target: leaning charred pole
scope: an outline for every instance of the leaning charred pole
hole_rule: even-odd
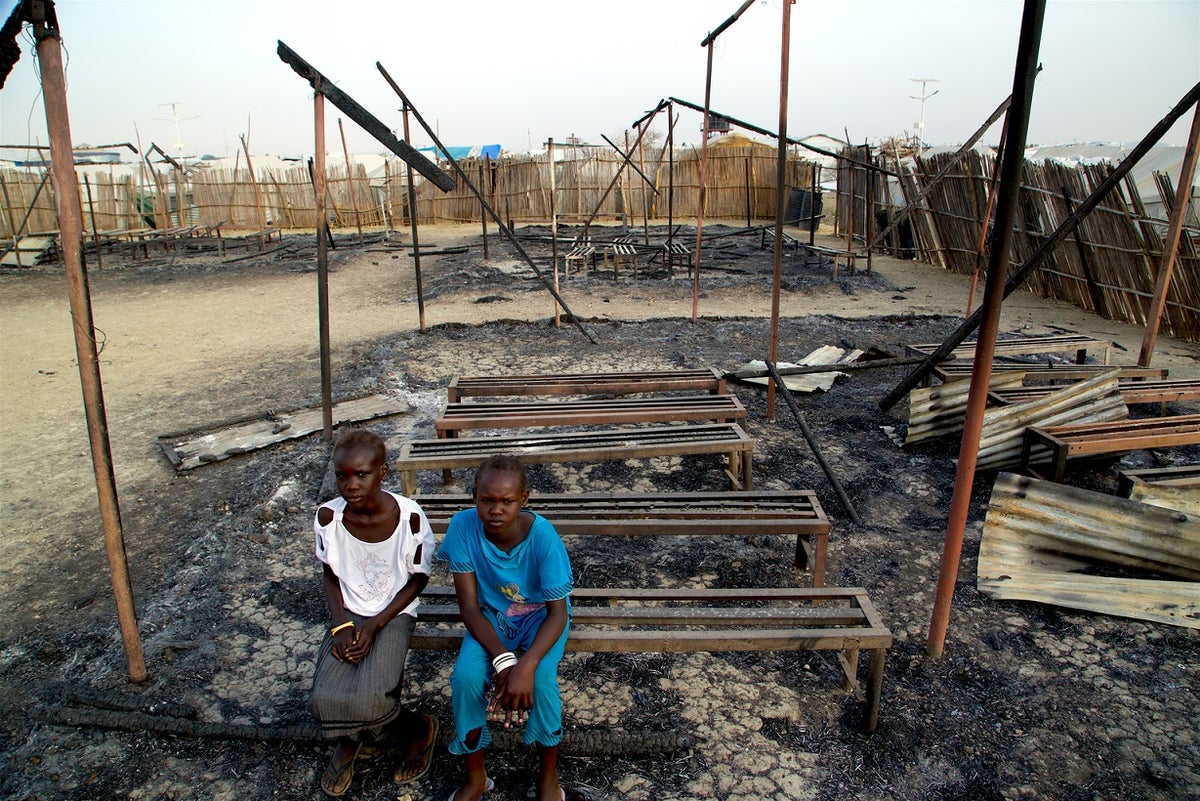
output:
[[[1041,263],[1063,240],[1077,229],[1080,224],[1124,178],[1147,152],[1165,135],[1172,125],[1200,100],[1200,83],[1196,83],[1179,102],[1128,154],[1106,179],[1085,199],[1008,279],[1004,286],[1004,298],[1016,290]],[[880,409],[886,412],[927,376],[937,363],[945,359],[979,326],[983,311],[982,307],[971,314],[937,349],[927,356],[919,366],[896,386],[879,404]],[[1023,151],[1017,156],[1023,161]]]
[[[585,222],[583,228],[583,236],[587,238],[591,223],[599,213],[601,207],[620,179],[627,166],[637,169],[632,163],[632,150],[627,155],[605,138],[622,156],[623,161],[621,166],[617,170],[612,180],[601,196],[595,207]],[[649,126],[639,126],[639,133],[634,148],[640,147],[644,134]],[[666,106],[665,100],[660,102],[650,117],[651,121],[654,116]],[[644,174],[639,169],[639,173],[644,178]]]
[[[840,481],[824,457],[815,438],[806,423],[795,400],[780,374],[773,360],[765,360],[765,366],[771,377],[772,385],[777,387],[783,396],[793,415],[802,434],[809,445],[814,455],[833,488],[840,502],[853,522],[857,525],[862,525],[862,521],[850,501]]]
[[[538,278],[568,315],[573,323],[593,345],[596,341],[562,299],[557,290],[549,281],[521,245],[513,233],[483,196],[481,190],[474,185],[467,174],[449,153],[434,131],[396,83],[380,62],[376,62],[377,69],[425,131],[439,151],[446,154],[448,160],[464,184],[477,198],[488,214],[496,222],[501,233],[531,267]]]
[[[455,179],[439,168],[422,154],[405,142],[396,138],[389,128],[281,41],[277,41],[277,55],[316,90],[320,91],[327,99],[367,132],[445,193],[456,187]]]
[[[93,315],[83,252],[83,219],[75,170],[58,26],[53,1],[26,3],[37,45],[54,180],[57,211],[85,412],[111,579],[126,658],[129,681],[136,684],[144,682],[147,676],[130,580],[104,402]]]
[[[925,652],[932,658],[941,657],[949,619],[953,592],[957,579],[976,466],[1003,299],[1004,277],[1012,239],[1012,222],[1016,213],[1037,66],[1046,0],[1025,0],[1018,43],[1008,122],[1008,134],[1002,159],[996,207],[996,228],[989,254],[987,278],[982,306],[983,321],[976,346],[962,437],[936,592]]]

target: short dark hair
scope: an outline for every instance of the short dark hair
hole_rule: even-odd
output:
[[[527,490],[527,473],[525,465],[517,455],[500,453],[492,455],[484,459],[476,470],[473,488],[477,490],[482,475],[488,470],[505,471],[516,474],[519,479],[519,486],[521,493]]]
[[[382,437],[374,432],[364,429],[350,428],[340,434],[334,446],[333,453],[356,448],[365,448],[374,451],[375,458],[380,464],[387,465],[386,445]]]

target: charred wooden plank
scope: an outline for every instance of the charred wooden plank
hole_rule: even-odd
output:
[[[388,127],[280,40],[277,40],[277,55],[313,87],[366,131],[443,191],[449,191],[456,187],[455,179],[440,169],[417,150],[395,136]]]

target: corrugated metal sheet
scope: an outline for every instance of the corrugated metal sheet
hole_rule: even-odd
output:
[[[952,435],[961,431],[964,424],[970,381],[954,381],[914,390],[909,394],[909,421],[905,445]],[[1021,387],[1025,373],[996,372],[990,376],[989,390]]]
[[[977,470],[1000,469],[1019,465],[1025,429],[1030,426],[1044,426],[1106,421],[1128,418],[1128,410],[1120,392],[1117,369],[1083,381],[1065,386],[1059,391],[1036,400],[985,410],[979,447]]]
[[[995,482],[985,523],[978,562],[977,587],[988,597],[999,600],[1026,600],[1200,629],[1200,517],[1096,492],[1001,472]],[[1087,575],[1099,563],[1127,569],[1147,569],[1184,579],[1180,581]]]
[[[1179,511],[1200,519],[1200,487],[1173,486],[1165,484],[1147,483],[1149,484],[1136,484],[1132,487],[1130,497],[1142,503],[1158,506]]]

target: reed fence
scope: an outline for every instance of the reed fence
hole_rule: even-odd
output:
[[[1026,280],[1025,289],[1045,297],[1067,301],[1107,318],[1144,326],[1162,258],[1166,222],[1149,217],[1132,179],[1128,176],[1083,221],[1076,231],[1044,258],[1039,269]],[[909,215],[919,255],[931,263],[961,274],[986,273],[986,255],[979,254],[983,221],[991,221],[988,200],[995,159],[971,150],[955,164],[951,153],[915,159],[915,167],[894,164],[881,155],[874,163],[900,173],[900,188],[906,203],[918,197],[944,168],[947,172]],[[1025,262],[1115,168],[1105,164],[1072,167],[1048,161],[1040,164],[1024,163],[1008,264],[1009,275]],[[1190,341],[1200,341],[1200,262],[1197,245],[1200,230],[1193,218],[1181,242],[1160,331]],[[868,183],[867,169],[842,160],[838,175],[838,233],[860,244],[866,242],[870,215],[881,209],[891,215],[898,211],[883,180]],[[1174,191],[1169,176],[1156,174],[1157,189],[1168,211],[1174,204]],[[846,149],[842,154],[869,163],[866,147]]]
[[[183,172],[145,169],[137,175],[116,177],[100,173],[80,175],[79,191],[86,233],[106,234],[188,226],[256,231],[265,228],[313,230],[318,222],[309,164],[281,170],[244,168],[220,169],[192,166]],[[632,162],[653,185],[632,169],[621,170],[624,158],[609,148],[567,145],[556,148],[554,165],[555,209],[560,218],[634,221],[695,218],[699,194],[698,150],[676,148],[673,156],[662,147],[635,150]],[[705,215],[711,218],[771,220],[775,212],[775,149],[765,144],[709,147]],[[331,228],[406,226],[409,221],[407,166],[397,158],[386,162],[381,173],[369,177],[363,165],[334,165],[328,169],[326,205]],[[548,153],[464,160],[459,164],[504,221],[550,222],[551,165]],[[4,169],[0,174],[0,238],[11,240],[17,228],[26,233],[55,233],[58,224],[52,188],[43,173]],[[417,177],[415,209],[419,223],[470,223],[481,218],[481,204],[460,177],[453,191],[443,192]],[[794,154],[788,154],[788,184],[807,189],[813,180],[813,165]]]

